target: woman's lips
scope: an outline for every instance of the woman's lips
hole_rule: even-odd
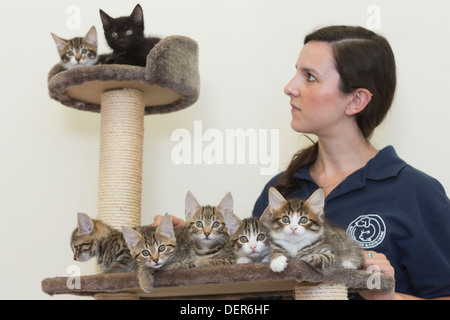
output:
[[[291,112],[300,112],[301,110],[301,109],[292,104],[291,103],[292,110],[291,108]]]

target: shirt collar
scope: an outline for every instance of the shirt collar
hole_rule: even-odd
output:
[[[376,180],[382,180],[393,177],[397,176],[401,169],[405,167],[407,164],[405,161],[399,158],[395,150],[392,146],[388,146],[378,152],[374,158],[369,161],[365,167],[367,172],[366,177],[367,179]]]
[[[377,155],[372,159],[363,167],[353,173],[349,176],[338,186],[330,194],[327,199],[336,197],[337,196],[354,190],[363,188],[366,184],[366,180],[382,180],[397,176],[402,168],[407,165],[406,162],[400,159],[392,146],[388,146],[379,151]],[[317,186],[316,183],[310,174],[309,166],[304,166],[294,174],[294,178],[310,182]]]
[[[392,146],[388,146],[383,149],[379,151],[377,155],[366,164],[366,166],[356,171],[352,175],[356,174],[360,177],[362,176],[365,178],[373,180],[383,180],[392,177],[396,176],[403,167],[407,165],[405,161],[399,158],[395,150]],[[301,180],[304,180],[314,182],[310,174],[309,166],[304,166],[294,174],[294,178]]]

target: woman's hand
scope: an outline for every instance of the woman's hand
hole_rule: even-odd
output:
[[[394,269],[384,254],[371,251],[363,251],[363,255],[365,260],[365,267],[366,269],[372,266],[377,269],[376,272],[380,272],[391,276],[395,279],[395,273]],[[395,289],[388,293],[384,293],[373,291],[365,291],[359,293],[364,299],[369,300],[391,300],[396,298]]]
[[[169,215],[169,216],[172,221],[172,222],[174,229],[178,229],[184,227],[185,225],[185,221],[181,219],[171,215]],[[163,217],[163,215],[158,215],[154,217],[154,220],[151,226],[158,226],[160,223]]]

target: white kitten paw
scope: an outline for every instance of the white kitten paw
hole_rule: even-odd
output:
[[[246,257],[241,257],[237,259],[236,264],[243,264],[250,263],[253,261],[250,258]]]
[[[342,264],[341,264],[344,269],[349,269],[356,270],[357,268],[357,266],[353,263],[349,261],[343,261]]]
[[[283,256],[279,256],[270,262],[270,268],[275,272],[281,272],[286,268],[287,264],[287,257]]]

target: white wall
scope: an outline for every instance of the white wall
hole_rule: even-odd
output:
[[[200,52],[201,94],[199,101],[190,108],[173,114],[148,116],[145,123],[142,223],[150,223],[155,214],[171,213],[180,217],[184,217],[184,196],[190,189],[202,203],[216,204],[230,190],[235,198],[235,211],[242,217],[250,215],[254,202],[270,176],[261,175],[259,160],[257,164],[193,165],[175,165],[171,153],[177,142],[171,141],[172,132],[184,128],[193,134],[195,121],[201,121],[203,132],[225,134],[226,130],[249,129],[267,134],[273,129],[279,132],[279,170],[284,169],[294,152],[306,141],[291,130],[289,99],[283,93],[283,88],[295,72],[294,66],[305,34],[318,27],[332,24],[369,25],[388,38],[395,52],[398,66],[398,89],[392,111],[372,141],[379,149],[392,143],[400,155],[412,165],[435,177],[450,191],[450,172],[448,168],[450,153],[449,117],[450,31],[449,1],[396,0],[344,0],[340,1],[266,0],[142,0],[148,33],[161,36],[178,34],[190,36],[199,42]],[[2,299],[46,299],[40,288],[41,280],[48,277],[67,276],[66,269],[74,264],[69,244],[70,233],[75,228],[77,211],[96,215],[99,133],[99,115],[68,108],[50,99],[47,93],[46,73],[59,60],[50,32],[68,38],[84,35],[92,24],[103,31],[97,9],[101,8],[113,16],[129,15],[137,1],[34,1],[26,0],[2,5],[0,23],[2,34],[0,78],[2,94],[0,125],[0,238],[0,278]],[[80,29],[70,29],[67,25],[73,15],[67,12],[71,4],[80,8]],[[85,274],[94,273],[94,264],[90,263],[75,263]],[[100,31],[100,52],[108,51]]]

